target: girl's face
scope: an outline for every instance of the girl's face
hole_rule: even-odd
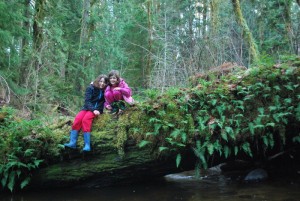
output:
[[[114,86],[118,85],[118,80],[116,76],[111,76],[109,79],[111,85]]]
[[[105,79],[103,78],[102,77],[99,81],[99,88],[103,89],[104,88],[106,87]]]

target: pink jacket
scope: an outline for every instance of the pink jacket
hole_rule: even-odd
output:
[[[133,104],[134,100],[132,97],[132,91],[131,89],[125,81],[125,80],[121,78],[119,83],[116,87],[120,87],[121,88],[120,90],[122,94],[123,98],[127,103],[132,104]],[[115,87],[109,86],[107,86],[105,92],[110,91],[112,91]],[[106,100],[104,106],[110,105]]]

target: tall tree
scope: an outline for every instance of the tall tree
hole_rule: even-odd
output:
[[[81,20],[81,31],[80,36],[79,49],[81,50],[83,45],[87,44],[89,36],[88,37],[90,27],[89,26],[89,17],[90,9],[91,5],[90,0],[84,0],[83,3],[83,8]],[[82,66],[85,67],[86,67],[86,55],[83,54],[81,57],[82,62]]]
[[[217,31],[219,19],[218,20],[219,10],[219,0],[211,0],[210,3],[210,7],[211,13],[210,11],[211,17],[210,15],[211,21],[211,25],[210,23],[211,29],[211,34],[215,35]]]
[[[20,60],[21,58],[20,67],[20,72],[19,83],[24,83],[28,74],[28,70],[27,66],[29,61],[30,50],[31,49],[30,45],[30,41],[31,37],[30,36],[32,31],[32,27],[30,21],[32,21],[32,9],[33,9],[31,0],[25,0],[24,3],[24,19],[22,25],[27,34],[22,37],[21,37],[20,41],[21,39],[20,45],[21,43],[20,52]]]
[[[246,21],[243,16],[239,0],[232,0],[232,2],[234,10],[238,24],[241,26],[243,33],[244,37],[246,40],[249,46],[249,50],[251,57],[253,60],[254,61],[258,61],[259,52],[257,46],[256,42],[255,42],[251,32],[248,26]]]
[[[148,0],[147,3],[147,10],[148,28],[148,47],[147,60],[147,64],[145,68],[144,78],[146,81],[144,85],[146,86],[146,87],[150,85],[149,79],[152,66],[152,61],[151,63],[152,57],[151,53],[152,51],[153,33],[152,16],[153,4],[151,0]]]
[[[35,3],[35,10],[33,26],[33,43],[37,54],[39,54],[42,49],[42,43],[44,38],[43,27],[43,26],[45,22],[45,11],[46,13],[45,7],[46,1],[44,0],[36,0]]]
[[[207,33],[208,23],[208,9],[209,5],[208,0],[203,0],[203,19],[202,32],[203,38],[205,38],[207,34],[206,31]]]

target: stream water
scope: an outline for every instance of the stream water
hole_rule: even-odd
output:
[[[205,175],[197,179],[189,172],[178,174],[168,175],[162,178],[142,183],[123,186],[118,186],[99,189],[66,189],[23,192],[19,194],[11,195],[0,195],[0,201],[174,201],[178,200],[187,201],[248,201],[300,201],[300,181],[299,174],[292,176],[277,176],[262,182],[252,183],[244,183],[235,178],[219,174],[215,175]]]

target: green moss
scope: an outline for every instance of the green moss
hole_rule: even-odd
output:
[[[104,113],[104,114],[99,115],[98,117],[94,119],[93,124],[93,130],[100,130],[107,127],[113,120],[112,119],[112,115]]]
[[[40,175],[43,175],[43,177],[37,179],[41,180],[39,182],[43,183],[43,181],[59,181],[62,177],[65,182],[79,181],[83,179],[87,178],[92,175],[96,172],[106,172],[111,173],[109,172],[114,171],[117,169],[121,170],[122,169],[134,165],[146,163],[151,162],[154,158],[150,153],[149,149],[139,149],[137,148],[132,150],[128,153],[120,161],[118,153],[114,153],[112,152],[108,154],[96,155],[98,156],[92,159],[94,160],[86,161],[83,163],[79,160],[74,160],[68,163],[62,163],[55,165],[53,165],[45,169],[41,170]]]
[[[117,131],[117,136],[116,145],[119,155],[123,157],[123,156],[125,153],[124,149],[125,143],[126,142],[128,137],[127,136],[127,126],[125,122],[121,122],[118,126]]]

